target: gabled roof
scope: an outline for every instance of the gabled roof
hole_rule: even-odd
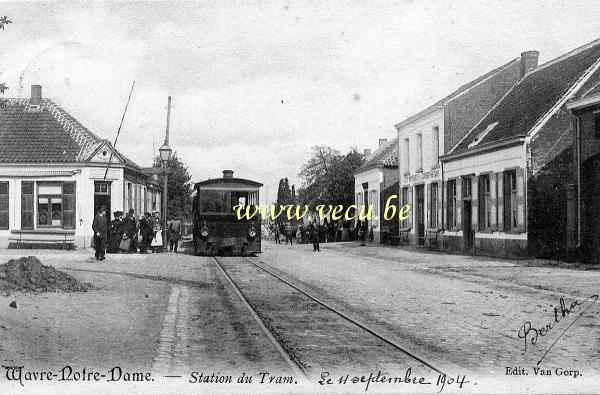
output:
[[[567,102],[567,109],[579,109],[591,106],[599,105],[597,104],[600,103],[600,81],[595,81],[595,84],[590,88],[584,89],[582,93],[577,95]]]
[[[357,169],[353,174],[358,174],[362,172],[376,168],[391,167],[398,167],[398,138],[395,138],[385,143],[366,158],[362,166]]]
[[[31,99],[3,99],[4,107],[0,108],[0,163],[7,163],[94,162],[101,148],[113,153],[113,162],[118,161],[138,169],[137,165],[115,149],[109,141],[100,138],[85,127],[50,99],[43,99],[39,105],[32,104]]]
[[[516,84],[505,95],[465,136],[450,152],[450,155],[457,154],[490,144],[535,134],[577,90],[581,88],[589,76],[598,69],[600,57],[600,39],[546,63],[528,73]]]
[[[512,60],[467,83],[461,86],[450,94],[434,103],[430,106],[395,125],[397,129],[406,125],[437,109],[441,109],[446,102],[450,101],[487,79],[508,67],[520,62],[520,58],[512,59]]]

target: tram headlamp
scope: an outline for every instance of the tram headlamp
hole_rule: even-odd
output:
[[[251,226],[248,230],[248,237],[252,239],[256,237],[257,233],[256,228],[255,230],[254,226]]]
[[[202,227],[200,231],[200,235],[205,238],[209,235],[209,229],[206,227]]]

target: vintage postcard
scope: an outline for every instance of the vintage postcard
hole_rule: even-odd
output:
[[[476,1],[426,0],[367,1],[6,1],[0,5],[0,392],[29,394],[262,393],[484,394],[597,393],[600,384],[600,8],[597,2],[552,0]]]

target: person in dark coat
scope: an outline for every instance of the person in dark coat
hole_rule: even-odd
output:
[[[286,245],[287,245],[289,241],[290,246],[291,245],[293,245],[292,234],[293,230],[291,225],[288,221],[285,225],[285,229]]]
[[[109,229],[108,240],[107,253],[118,253],[120,244],[123,236],[124,230],[121,211],[117,211],[113,213],[114,219],[110,222]]]
[[[107,242],[107,232],[108,228],[106,214],[106,207],[102,206],[93,220],[92,228],[94,233],[93,239],[95,251],[95,256],[97,260],[105,260],[105,253]]]
[[[273,227],[273,231],[276,244],[281,244],[280,238],[280,234],[279,227],[276,223]]]
[[[137,252],[137,223],[136,219],[134,215],[134,210],[130,209],[127,214],[123,221],[123,228],[124,232],[130,240],[130,244],[129,253],[133,253]]]
[[[308,230],[310,239],[313,245],[313,251],[318,252],[320,252],[320,248],[319,241],[320,243],[319,231],[317,227],[313,224],[310,224]]]
[[[169,250],[176,253],[178,252],[178,245],[181,238],[182,230],[182,224],[180,219],[178,215],[175,215],[174,219],[170,222],[168,226],[168,230]]]
[[[365,246],[366,244],[366,239],[368,236],[368,226],[367,221],[362,221],[362,224],[360,225],[359,234],[361,242],[361,246]]]
[[[140,220],[139,225],[140,229],[140,233],[142,237],[142,241],[140,247],[140,253],[147,253],[147,251],[150,246],[153,236],[153,230],[151,220],[151,214],[147,212]]]

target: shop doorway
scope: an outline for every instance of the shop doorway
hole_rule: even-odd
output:
[[[415,185],[416,203],[416,230],[417,240],[419,245],[425,245],[425,232],[424,209],[424,185]]]
[[[95,181],[94,189],[94,215],[96,215],[101,207],[104,206],[107,208],[107,218],[111,219],[110,218],[111,208],[111,182],[105,181]]]

